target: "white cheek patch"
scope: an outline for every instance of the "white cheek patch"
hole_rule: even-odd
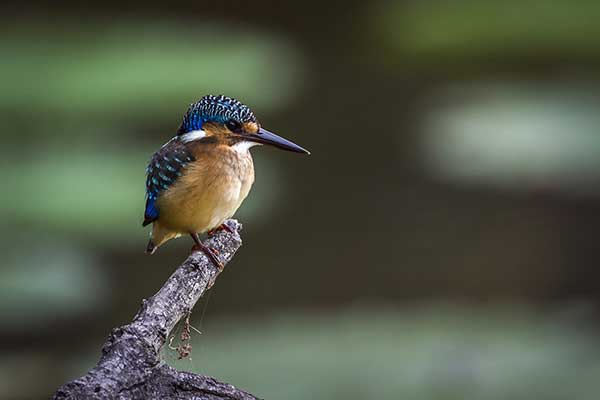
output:
[[[206,132],[202,130],[194,130],[181,135],[181,140],[185,143],[191,142],[192,141],[199,140],[205,137],[206,137]]]
[[[246,153],[252,147],[258,145],[260,145],[260,143],[249,141],[242,141],[233,145],[232,148],[236,151],[240,153]]]

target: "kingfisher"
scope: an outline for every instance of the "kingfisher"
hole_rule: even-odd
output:
[[[224,268],[215,251],[202,243],[199,235],[205,233],[211,234],[218,229],[228,229],[224,221],[232,217],[248,194],[254,181],[254,168],[250,148],[257,145],[269,145],[292,152],[310,154],[306,149],[263,128],[249,107],[233,98],[222,95],[208,95],[190,105],[175,136],[154,153],[146,169],[146,202],[143,226],[152,224],[152,229],[146,252],[152,255],[159,246],[172,239],[189,234],[195,243],[193,250],[202,250],[220,270]]]

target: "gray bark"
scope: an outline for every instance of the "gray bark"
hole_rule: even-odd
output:
[[[103,347],[101,357],[97,365],[84,376],[63,385],[54,395],[54,399],[176,399],[215,400],[219,399],[254,400],[255,397],[228,384],[219,382],[213,378],[186,372],[177,371],[160,359],[160,351],[177,323],[188,316],[197,301],[213,284],[219,272],[210,260],[200,251],[195,251],[177,269],[155,295],[143,301],[140,309],[131,323],[113,330]],[[232,232],[220,231],[204,243],[217,250],[224,265],[230,261],[242,243],[239,233],[242,225],[234,220],[227,220],[226,224]],[[189,327],[185,324],[178,350],[181,356],[186,356],[191,348],[187,342],[189,338]]]

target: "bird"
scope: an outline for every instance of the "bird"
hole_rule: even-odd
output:
[[[175,135],[153,154],[146,169],[146,202],[142,226],[153,225],[145,252],[151,254],[167,241],[185,235],[190,235],[195,244],[191,251],[202,250],[221,271],[224,267],[217,256],[217,252],[202,243],[199,235],[206,233],[210,235],[219,229],[229,230],[224,221],[232,217],[247,196],[254,181],[254,169],[252,157],[249,150],[256,145],[269,145],[280,149],[298,153],[311,154],[308,150],[263,128],[250,108],[236,99],[222,95],[207,95],[189,106]]]

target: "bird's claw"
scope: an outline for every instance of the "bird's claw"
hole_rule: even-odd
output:
[[[235,231],[226,224],[224,223],[219,226],[215,228],[208,231],[207,234],[208,236],[212,236],[216,234],[217,232],[218,231],[223,230],[229,233],[233,234],[234,232]]]
[[[221,272],[224,268],[224,264],[219,260],[218,256],[220,255],[219,251],[215,249],[208,246],[195,244],[191,249],[192,253],[198,251],[202,251],[211,261]]]

